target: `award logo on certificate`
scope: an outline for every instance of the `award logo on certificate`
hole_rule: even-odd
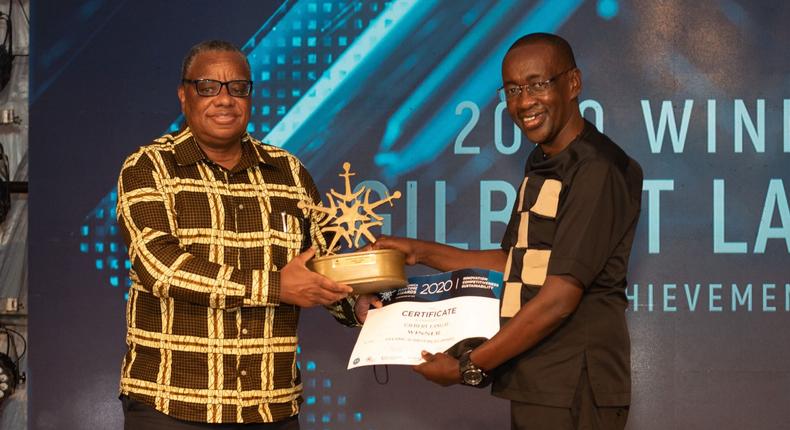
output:
[[[371,228],[383,225],[383,217],[375,213],[376,208],[386,203],[393,205],[392,200],[400,198],[401,194],[398,190],[382,199],[371,202],[371,190],[364,186],[353,192],[350,178],[356,174],[350,171],[351,165],[346,161],[343,165],[344,172],[338,176],[344,178],[345,192],[341,194],[332,189],[327,194],[329,201],[329,207],[310,205],[300,201],[299,208],[322,212],[327,215],[319,225],[322,232],[335,234],[328,247],[328,254],[311,260],[308,264],[310,269],[337,282],[350,285],[357,294],[378,292],[406,286],[405,265],[405,255],[399,251],[390,249],[337,254],[339,240],[344,238],[348,247],[358,248],[363,237],[371,242],[375,242],[375,236],[370,232]]]

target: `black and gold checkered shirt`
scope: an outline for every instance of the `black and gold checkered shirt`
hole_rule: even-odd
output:
[[[280,302],[280,269],[311,244],[321,253],[328,244],[318,229],[318,215],[296,208],[299,201],[320,204],[320,198],[313,181],[298,159],[280,148],[262,144],[246,134],[242,139],[243,155],[238,165],[230,171],[210,161],[200,150],[188,128],[172,135],[168,134],[143,147],[126,159],[119,178],[117,214],[132,264],[130,275],[132,281],[127,308],[127,352],[123,361],[120,392],[152,406],[163,413],[179,419],[212,423],[263,422],[278,421],[298,413],[302,387],[296,362],[298,307]],[[354,325],[353,302],[346,300],[329,309],[339,321]]]
[[[508,253],[500,312],[504,322],[517,314],[521,308],[538,295],[547,277],[559,275],[573,276],[585,288],[577,308],[561,325],[537,344],[497,368],[491,394],[514,401],[570,409],[578,394],[579,378],[585,368],[597,407],[619,407],[629,405],[631,392],[630,365],[630,341],[625,312],[627,307],[627,269],[641,206],[643,175],[641,166],[591,123],[585,121],[584,130],[563,151],[546,159],[541,146],[536,146],[527,159],[524,176],[501,246]]]

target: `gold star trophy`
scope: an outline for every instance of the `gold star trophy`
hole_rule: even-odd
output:
[[[299,208],[322,212],[326,215],[319,225],[321,231],[325,233],[335,233],[328,247],[327,255],[313,259],[307,264],[310,269],[337,282],[349,285],[358,295],[405,287],[407,283],[404,269],[406,256],[400,251],[388,249],[337,254],[339,239],[344,238],[348,247],[358,248],[362,236],[372,243],[376,240],[369,228],[383,225],[383,217],[376,214],[374,210],[387,202],[393,207],[392,200],[400,198],[401,194],[398,190],[382,199],[370,203],[371,190],[363,186],[357,192],[352,191],[350,177],[357,174],[350,172],[351,166],[349,162],[344,162],[343,166],[344,172],[338,175],[345,180],[345,191],[342,195],[331,188],[328,194],[329,206],[316,206],[299,201]]]

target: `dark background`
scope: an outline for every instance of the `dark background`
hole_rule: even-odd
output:
[[[583,98],[601,104],[603,130],[643,165],[646,180],[673,180],[674,191],[661,192],[659,252],[649,252],[650,212],[647,191],[633,253],[629,292],[634,298],[629,314],[633,348],[634,390],[629,429],[702,428],[787,428],[785,406],[790,400],[790,345],[788,304],[790,215],[787,211],[790,111],[787,100],[790,64],[786,52],[790,7],[781,2],[711,1],[595,1],[405,2],[324,0],[276,1],[151,1],[63,0],[32,2],[30,118],[30,429],[121,429],[117,388],[124,343],[124,250],[114,229],[113,190],[123,158],[181,122],[176,93],[182,57],[192,44],[217,37],[241,45],[252,62],[255,91],[251,133],[298,154],[323,190],[341,187],[337,174],[343,161],[350,160],[359,178],[374,180],[406,194],[391,212],[391,232],[481,247],[481,181],[518,184],[530,144],[523,137],[520,150],[509,156],[496,151],[496,95],[501,57],[516,36],[534,31],[556,31],[570,40],[584,76]],[[302,428],[361,429],[508,428],[507,402],[464,387],[444,389],[425,383],[406,367],[390,366],[388,385],[377,385],[371,368],[344,370],[357,332],[334,324],[325,312],[310,309],[302,315],[300,361],[306,381]],[[642,101],[648,101],[655,126],[663,101],[670,102],[679,129],[686,100],[693,100],[683,153],[672,152],[669,131],[658,154],[651,152]],[[713,180],[725,181],[725,241],[747,242],[746,253],[715,253]],[[745,126],[742,153],[733,149],[740,118],[734,113],[739,99],[756,126],[759,99],[764,103],[763,151],[756,150]],[[774,235],[763,252],[754,250],[770,180],[782,189],[768,216]],[[716,100],[716,153],[708,152],[708,100]],[[753,306],[731,308],[733,284],[742,292],[752,283]],[[474,123],[462,146],[481,148],[479,154],[455,154],[455,141],[469,122]],[[692,311],[683,284],[700,285],[698,304]],[[501,139],[513,143],[512,122],[503,113]],[[498,242],[505,224],[492,222],[490,241]],[[477,107],[480,119],[472,121],[472,108],[456,110],[464,100]],[[504,194],[493,194],[493,210],[505,209]],[[341,57],[352,49],[360,56],[357,62]],[[315,87],[330,88],[326,96],[310,94]],[[762,284],[776,284],[766,301]],[[416,216],[414,232],[407,227],[409,216]],[[390,26],[376,27],[379,17],[387,18]],[[665,283],[677,286],[664,295]]]

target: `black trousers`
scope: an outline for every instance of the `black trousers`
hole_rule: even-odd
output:
[[[233,424],[212,424],[178,420],[160,412],[148,405],[125,396],[121,396],[124,418],[124,430],[206,430],[210,429],[217,430],[299,430],[298,415],[283,421],[271,423]]]
[[[594,397],[587,373],[586,368],[583,368],[571,408],[556,407],[511,401],[511,430],[623,430],[626,424],[629,410],[628,406],[616,407],[599,407],[595,404]]]

